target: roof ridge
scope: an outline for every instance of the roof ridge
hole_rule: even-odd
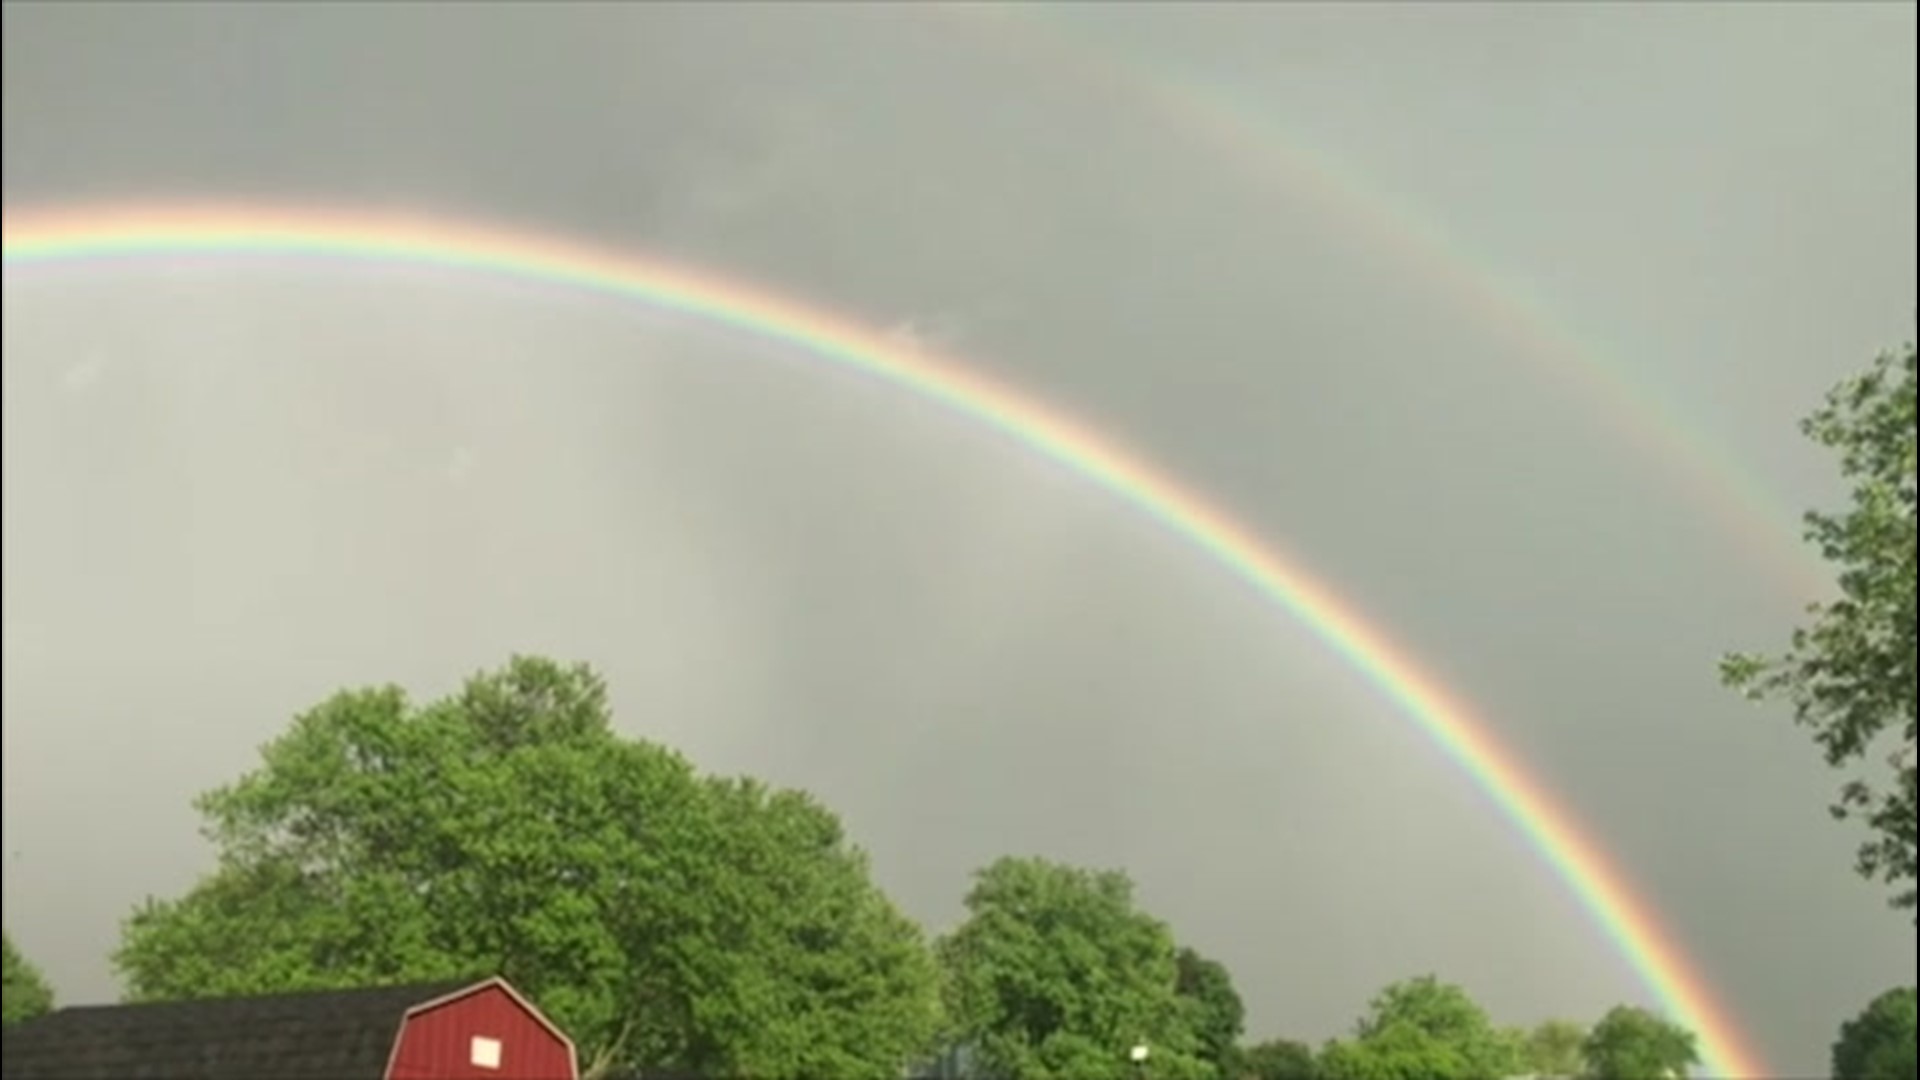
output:
[[[443,995],[482,984],[495,977],[488,975],[453,979],[336,987],[320,987],[259,994],[236,993],[200,997],[172,998],[66,1005],[59,1007],[45,1015],[85,1011],[141,1009],[174,1006],[204,1006],[243,1001],[250,1002],[272,1002],[321,997],[352,997],[430,991]]]

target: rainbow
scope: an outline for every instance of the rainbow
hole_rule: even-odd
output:
[[[12,269],[67,263],[206,255],[302,256],[455,269],[633,300],[801,348],[817,358],[879,379],[940,404],[1031,449],[1106,490],[1187,541],[1310,628],[1439,745],[1531,843],[1673,1017],[1697,1033],[1706,1069],[1720,1077],[1764,1077],[1769,1073],[1679,946],[1671,940],[1622,872],[1496,740],[1486,724],[1335,593],[1183,484],[1018,391],[877,331],[777,296],[689,269],[477,225],[410,217],[368,216],[304,209],[95,207],[7,212],[4,219],[4,266]]]
[[[1070,8],[1041,4],[936,3],[925,8],[945,26],[981,38],[981,47],[1014,57],[1048,79],[1067,72],[1094,94],[1121,99],[1129,116],[1152,116],[1193,145],[1204,147],[1253,181],[1272,184],[1338,222],[1347,234],[1372,247],[1469,318],[1564,380],[1626,444],[1637,446],[1654,474],[1686,485],[1692,497],[1715,514],[1756,563],[1808,599],[1832,594],[1831,574],[1812,547],[1801,542],[1800,517],[1723,443],[1705,437],[1671,397],[1634,378],[1599,345],[1571,328],[1570,320],[1520,274],[1473,247],[1437,216],[1372,182],[1356,166],[1299,131],[1282,127],[1230,89],[1210,84],[1204,72],[1187,71],[1100,41],[1075,24]]]

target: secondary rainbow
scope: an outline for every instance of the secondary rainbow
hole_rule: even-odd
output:
[[[1129,116],[1156,115],[1169,128],[1218,154],[1250,178],[1272,183],[1331,217],[1484,328],[1571,384],[1622,440],[1641,449],[1649,469],[1687,484],[1699,504],[1711,509],[1748,554],[1806,598],[1830,594],[1831,577],[1813,547],[1800,542],[1799,516],[1722,442],[1707,437],[1668,394],[1662,394],[1582,333],[1523,277],[1473,246],[1438,216],[1370,181],[1358,167],[1232,91],[1208,84],[1206,76],[1094,38],[1065,5],[956,3],[927,5],[924,11],[943,20],[943,27],[974,33],[990,51],[1010,53],[1050,79],[1065,71],[1095,94],[1121,99]]]
[[[1195,492],[1068,417],[999,382],[869,328],[778,296],[693,270],[552,239],[458,222],[301,209],[110,206],[6,211],[4,218],[4,263],[7,268],[204,255],[305,256],[448,268],[558,285],[638,301],[799,347],[815,357],[883,380],[969,417],[1095,483],[1192,544],[1309,627],[1439,745],[1532,843],[1668,1011],[1698,1034],[1706,1070],[1720,1077],[1764,1077],[1768,1072],[1691,964],[1621,873],[1474,715],[1340,597]]]

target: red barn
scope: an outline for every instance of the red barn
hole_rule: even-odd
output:
[[[0,1074],[8,1080],[339,1080],[578,1080],[576,1049],[566,1035],[502,979],[221,999],[67,1008],[9,1027],[0,1043]]]
[[[493,978],[408,1008],[384,1075],[384,1080],[577,1080],[577,1054],[571,1040],[503,979]]]

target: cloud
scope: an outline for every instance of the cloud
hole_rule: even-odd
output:
[[[99,385],[105,376],[107,369],[107,364],[104,358],[99,356],[91,356],[79,362],[71,365],[61,371],[60,382],[63,389],[69,394],[81,395],[89,392]]]
[[[446,475],[450,483],[457,487],[463,487],[468,483],[475,465],[475,455],[471,448],[463,445],[454,447],[450,453],[445,467]]]
[[[952,353],[963,344],[963,326],[960,317],[950,314],[910,315],[890,325],[884,335],[892,341],[917,352]]]
[[[832,129],[825,115],[803,101],[763,102],[752,108],[722,113],[707,135],[667,166],[671,179],[661,187],[667,193],[661,207],[668,222],[698,229],[708,229],[754,216],[791,196],[798,189],[828,180],[832,173]]]
[[[1911,971],[1908,925],[1847,874],[1853,836],[1820,817],[1832,780],[1787,719],[1771,724],[1713,684],[1711,657],[1793,617],[1776,583],[1757,578],[1630,454],[1588,437],[1529,367],[1554,361],[1455,303],[1464,293],[1396,268],[1400,237],[1328,208],[1254,133],[1321,147],[1450,226],[1468,255],[1530,282],[1655,388],[1723,400],[1731,455],[1807,498],[1826,497],[1832,469],[1790,426],[1826,372],[1909,330],[1913,289],[1913,42],[1911,8],[1679,9],[1660,27],[1590,11],[1577,32],[1504,9],[1430,25],[1281,4],[1204,16],[1079,11],[1065,38],[1129,51],[1108,79],[1010,22],[970,43],[908,11],[623,7],[466,12],[345,5],[240,12],[42,4],[7,8],[5,174],[8,201],[207,192],[469,214],[689,263],[856,319],[1006,379],[1135,448],[1301,559],[1471,700],[1616,859],[1789,1072],[1816,1068],[1834,1018]],[[304,260],[299,291],[200,276],[7,279],[7,827],[40,872],[6,879],[9,921],[71,1000],[112,992],[104,956],[128,903],[182,886],[204,859],[185,798],[237,770],[292,710],[345,682],[392,678],[429,692],[508,650],[547,651],[604,664],[626,723],[722,766],[820,789],[916,915],[951,911],[967,865],[1017,847],[1128,865],[1151,903],[1235,968],[1257,1031],[1311,1038],[1338,1030],[1384,979],[1424,968],[1467,980],[1507,1019],[1535,1008],[1588,1015],[1627,978],[1470,790],[1303,632],[1100,491],[880,381],[813,375],[791,346],[695,327],[668,312],[508,287],[314,289]],[[1244,127],[1154,105],[1166,77],[1218,79],[1219,103],[1261,122]],[[1276,45],[1320,61],[1272,64]]]

